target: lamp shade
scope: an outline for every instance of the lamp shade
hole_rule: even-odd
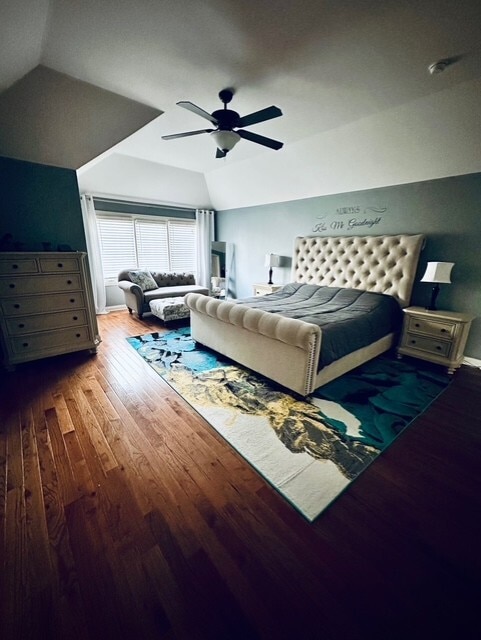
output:
[[[233,131],[217,130],[209,134],[214,140],[217,147],[222,151],[227,152],[231,150],[240,139],[240,135]]]
[[[281,256],[276,254],[271,253],[267,253],[265,256],[265,266],[270,268],[275,267],[279,267],[280,265]]]
[[[455,263],[449,262],[427,262],[426,270],[420,282],[437,283],[451,283],[451,279],[450,277],[451,271]]]

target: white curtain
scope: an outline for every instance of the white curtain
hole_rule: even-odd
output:
[[[102,267],[100,247],[93,197],[89,195],[81,195],[81,204],[88,256],[94,301],[97,314],[106,314],[106,292]]]
[[[211,243],[214,239],[214,231],[215,211],[203,210],[196,210],[197,234],[197,270],[196,283],[210,289],[211,285],[210,279],[211,275]]]

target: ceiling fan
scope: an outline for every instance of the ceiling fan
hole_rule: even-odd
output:
[[[231,102],[234,93],[230,88],[219,91],[219,97],[224,105],[223,109],[216,110],[211,114],[189,101],[181,101],[176,104],[210,121],[217,128],[213,129],[204,129],[162,136],[163,140],[168,140],[202,134],[209,133],[214,140],[217,147],[216,158],[224,158],[241,138],[277,150],[282,149],[283,143],[240,128],[272,119],[282,115],[282,111],[277,106],[271,106],[242,117],[235,111],[227,108],[227,104]]]

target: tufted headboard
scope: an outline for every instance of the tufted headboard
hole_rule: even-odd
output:
[[[352,288],[392,295],[398,300],[402,307],[409,305],[413,285],[419,258],[425,239],[424,235],[387,235],[385,236],[347,236],[333,237],[311,236],[298,237],[295,242],[292,271],[292,280],[296,282],[336,287]]]

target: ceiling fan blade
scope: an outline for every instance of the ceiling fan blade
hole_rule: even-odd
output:
[[[213,116],[201,108],[189,101],[181,101],[176,103],[177,105],[182,107],[208,120],[217,126],[219,122]]]
[[[242,127],[247,126],[258,123],[278,117],[283,115],[281,110],[275,106],[271,106],[266,108],[242,117],[240,119],[237,124],[237,126]]]
[[[216,154],[215,158],[222,158],[226,157],[227,153],[227,152],[222,150],[218,148],[217,147]]]
[[[237,130],[236,133],[238,133],[240,137],[253,142],[270,148],[275,150],[279,150],[283,147],[283,143],[276,140],[259,135],[258,134],[243,130]]]
[[[162,140],[167,140],[181,138],[206,133],[210,133],[215,130],[211,129],[202,129],[204,130],[199,130],[181,133],[161,136]]]

